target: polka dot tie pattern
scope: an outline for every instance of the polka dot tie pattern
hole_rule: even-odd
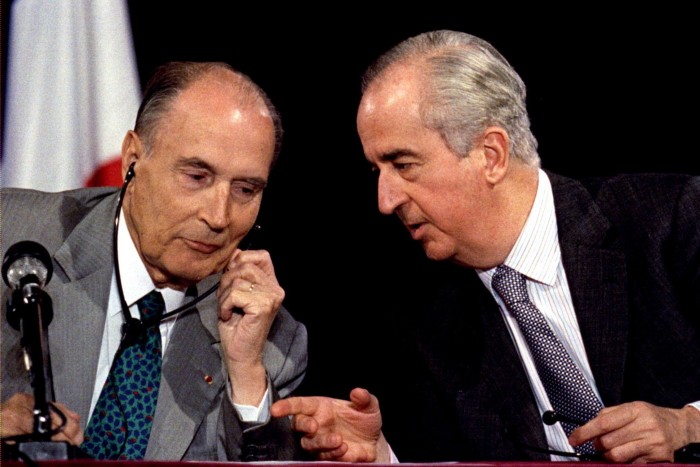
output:
[[[525,277],[510,267],[501,264],[497,269],[492,279],[492,285],[516,320],[528,344],[539,375],[555,412],[572,420],[584,423],[593,418],[603,407],[579,368],[575,364],[559,339],[555,335],[542,314],[530,300],[527,290]],[[592,454],[596,451],[589,442],[576,448],[577,453]],[[574,423],[560,421],[567,436],[579,425]]]
[[[85,440],[81,447],[84,452],[96,459],[117,460],[140,460],[144,458],[152,424],[159,390],[162,360],[160,331],[157,325],[146,327],[134,340],[122,341],[85,433]],[[154,290],[137,302],[142,321],[157,320],[166,308],[161,293]]]

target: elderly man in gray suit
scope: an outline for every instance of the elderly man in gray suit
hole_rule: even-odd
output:
[[[292,460],[296,453],[288,419],[270,419],[269,408],[274,400],[289,395],[302,381],[307,365],[307,329],[282,306],[285,291],[279,286],[268,251],[239,249],[242,240],[254,226],[270,171],[279,152],[282,132],[280,117],[267,96],[250,78],[222,63],[172,62],[159,68],[149,83],[132,132],[128,131],[122,144],[123,189],[97,188],[51,193],[17,189],[2,190],[2,250],[29,239],[45,247],[51,258],[54,276],[44,289],[53,302],[53,319],[47,331],[55,395],[52,440],[78,445],[90,456],[102,459],[204,460]],[[34,401],[32,384],[23,363],[21,333],[2,319],[2,433],[4,442],[32,434]],[[131,338],[139,341],[148,332],[156,334],[163,360],[155,382],[129,392],[156,394],[152,413],[143,416],[143,426],[133,427],[134,415],[126,411],[129,401],[100,396],[118,382],[110,368],[125,354]],[[154,290],[160,292],[161,319],[141,320],[136,302]],[[142,325],[133,336],[124,336],[124,320]],[[2,284],[3,308],[12,291]],[[196,300],[218,284],[217,293]],[[114,430],[108,427],[112,416],[118,420]],[[123,413],[109,414],[110,403]]]

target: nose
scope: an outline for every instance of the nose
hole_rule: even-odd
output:
[[[378,199],[378,205],[380,212],[386,215],[389,215],[395,212],[398,207],[406,201],[407,196],[400,187],[400,185],[395,176],[390,173],[385,173],[380,171],[378,179],[377,193]]]
[[[222,183],[211,187],[210,194],[206,199],[204,205],[201,209],[201,218],[213,231],[220,231],[227,227],[230,221],[230,197],[228,184]]]

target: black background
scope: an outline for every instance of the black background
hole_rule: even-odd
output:
[[[354,128],[361,72],[382,52],[404,38],[431,29],[459,29],[486,38],[509,59],[528,86],[528,103],[534,132],[539,141],[543,167],[567,175],[580,176],[649,171],[700,172],[697,147],[698,124],[697,25],[692,11],[668,3],[613,11],[590,3],[567,3],[567,8],[515,8],[495,2],[476,7],[469,2],[447,6],[436,2],[404,3],[394,6],[333,3],[279,8],[265,4],[243,5],[238,2],[172,2],[129,0],[138,67],[143,85],[155,66],[169,60],[224,60],[249,75],[266,90],[282,114],[285,136],[281,158],[271,177],[260,217],[263,230],[260,246],[270,250],[281,285],[286,289],[285,306],[308,327],[310,338],[310,367],[302,391],[344,397],[357,384],[400,401],[403,396],[384,385],[390,366],[401,362],[395,344],[404,324],[412,321],[421,293],[418,277],[428,262],[397,221],[378,214],[373,181]]]
[[[420,298],[414,268],[423,266],[422,254],[395,220],[378,214],[373,181],[354,130],[361,72],[382,52],[407,36],[433,29],[460,29],[490,40],[511,62],[528,86],[528,102],[534,132],[539,141],[543,167],[571,176],[650,171],[699,171],[697,144],[698,79],[695,73],[698,29],[690,12],[668,6],[614,13],[590,5],[560,10],[509,9],[502,6],[446,8],[436,4],[384,9],[342,5],[277,9],[262,7],[256,12],[226,11],[222,3],[191,3],[192,7],[174,10],[164,3],[130,1],[136,54],[143,81],[157,64],[173,59],[224,60],[247,73],[266,90],[280,110],[286,131],[280,163],[273,172],[260,217],[264,232],[261,246],[271,251],[280,283],[287,290],[286,307],[308,326],[310,335],[310,366],[305,386],[309,390],[342,397],[356,384],[380,389],[384,365],[392,365],[394,340],[403,323],[413,317],[412,297]]]
[[[361,73],[380,53],[404,38],[431,29],[458,29],[479,35],[493,43],[511,62],[528,86],[528,101],[533,130],[539,141],[543,167],[568,175],[579,176],[648,171],[700,171],[697,148],[698,77],[695,73],[698,40],[694,14],[669,6],[613,12],[589,4],[539,11],[528,8],[510,9],[492,2],[492,6],[461,5],[459,12],[434,3],[380,9],[341,5],[280,10],[261,8],[256,13],[227,11],[218,3],[193,3],[191,8],[174,11],[136,0],[130,2],[138,65],[144,80],[156,64],[172,59],[225,60],[252,76],[269,94],[282,114],[286,134],[281,157],[265,196],[261,217],[264,247],[271,251],[280,283],[287,290],[286,307],[309,328],[310,367],[302,391],[346,398],[350,388],[361,384],[395,403],[410,395],[390,389],[402,386],[386,384],[397,374],[388,370],[405,367],[396,343],[406,324],[411,324],[422,293],[419,277],[427,262],[399,223],[378,213],[373,182],[354,128]]]

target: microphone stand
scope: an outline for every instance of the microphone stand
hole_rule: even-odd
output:
[[[54,395],[47,337],[45,332],[53,316],[52,303],[49,295],[34,284],[28,284],[12,292],[12,301],[8,303],[8,320],[13,327],[21,330],[21,341],[25,354],[25,362],[30,372],[31,383],[34,390],[33,433],[17,440],[15,444],[4,443],[6,448],[18,459],[45,460],[66,460],[76,457],[75,447],[64,441],[51,441],[51,436],[56,433],[51,429],[51,417],[48,394]]]

